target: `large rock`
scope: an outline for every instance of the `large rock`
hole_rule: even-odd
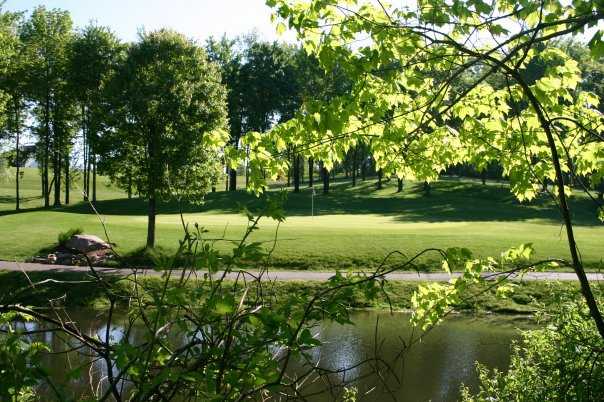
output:
[[[65,243],[65,247],[71,250],[79,251],[81,253],[88,253],[112,248],[109,244],[98,237],[93,235],[85,235],[74,235]]]

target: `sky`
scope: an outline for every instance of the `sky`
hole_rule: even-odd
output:
[[[110,27],[119,37],[126,41],[135,41],[140,28],[149,31],[161,28],[171,28],[201,42],[210,36],[221,37],[225,32],[230,38],[256,30],[261,39],[293,41],[294,36],[290,33],[279,36],[270,20],[271,10],[265,5],[264,0],[6,0],[5,9],[13,11],[30,11],[41,4],[49,8],[58,8],[70,11],[75,26],[82,27],[91,22]]]

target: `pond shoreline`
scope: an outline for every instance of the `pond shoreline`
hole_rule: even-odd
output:
[[[49,307],[49,299],[60,299],[60,305],[66,307],[103,307],[107,305],[104,290],[85,272],[28,272],[27,276],[20,272],[12,272],[0,271],[0,304],[21,304],[33,307]],[[478,294],[475,298],[471,298],[456,306],[456,311],[473,314],[480,313],[530,316],[542,307],[546,308],[555,306],[558,296],[564,293],[580,295],[579,284],[572,282],[527,281],[514,283],[514,292],[504,299],[493,290]],[[411,298],[417,287],[426,281],[387,281],[384,288],[388,297],[382,295],[375,301],[369,301],[363,292],[355,289],[347,301],[349,307],[355,309],[369,309],[379,311],[395,310],[403,312],[412,310]],[[318,291],[324,290],[327,284],[320,281],[288,281],[266,283],[266,287],[278,301],[293,293],[298,294],[304,298],[309,298]],[[120,295],[126,297],[132,294],[132,284],[128,281],[119,280],[118,276],[108,275],[104,277]],[[139,279],[151,288],[159,287],[162,282],[160,277],[143,277]],[[48,281],[32,289],[30,283],[38,283],[44,281]],[[233,282],[226,282],[228,287]]]

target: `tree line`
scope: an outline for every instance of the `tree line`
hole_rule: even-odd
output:
[[[276,125],[289,121],[306,106],[344,97],[353,86],[349,73],[337,64],[328,69],[322,67],[318,58],[299,46],[261,40],[253,34],[235,38],[210,38],[201,45],[173,31],[165,30],[142,33],[136,43],[124,43],[109,28],[92,24],[80,29],[75,29],[68,11],[38,7],[29,15],[0,11],[0,136],[11,149],[6,153],[15,169],[15,209],[20,210],[20,170],[28,156],[23,147],[24,132],[29,132],[36,140],[35,156],[40,172],[41,196],[45,207],[69,204],[74,176],[82,176],[84,200],[97,200],[97,174],[102,173],[127,192],[129,198],[136,194],[149,201],[147,246],[154,246],[157,200],[172,197],[198,201],[224,177],[225,190],[236,191],[238,175],[249,181],[248,162],[229,167],[222,151],[226,145],[249,155],[249,147],[242,143],[242,137],[249,132],[266,132]],[[283,179],[298,192],[304,179],[312,188],[318,170],[324,193],[329,193],[330,177],[342,172],[354,184],[370,175],[377,175],[377,187],[381,188],[385,172],[377,166],[370,141],[355,143],[337,163],[326,166],[322,159],[307,155],[293,143],[285,143],[288,165]],[[579,42],[565,41],[555,43],[579,62],[584,72],[582,87],[603,96],[604,63],[590,57],[587,48]],[[467,163],[446,167],[445,174],[501,179],[504,173],[498,161],[484,165]],[[548,62],[537,58],[530,61],[522,73],[530,82],[542,77]],[[478,69],[469,69],[453,84],[460,93],[483,72]],[[489,83],[496,88],[505,86],[502,75],[489,76]],[[403,180],[398,177],[398,192],[403,190]],[[601,200],[604,192],[601,185],[598,193]]]
[[[308,99],[328,100],[345,93],[350,84],[341,70],[327,74],[314,57],[310,56],[299,46],[260,40],[254,33],[235,38],[209,38],[202,45],[170,30],[143,32],[135,43],[124,43],[107,27],[91,24],[83,28],[76,28],[68,11],[38,7],[30,13],[3,11],[0,4],[0,138],[8,148],[3,154],[15,169],[15,209],[20,210],[20,181],[24,164],[31,155],[23,147],[24,139],[35,139],[35,159],[40,172],[40,187],[44,208],[70,203],[74,179],[81,177],[83,200],[93,202],[97,201],[97,175],[105,174],[131,197],[136,194],[149,201],[149,225],[147,245],[154,245],[154,224],[158,198],[201,199],[209,189],[215,190],[220,179],[226,176],[225,190],[236,191],[238,173],[248,181],[247,164],[231,168],[227,166],[222,149],[228,145],[238,150],[243,134],[252,131],[264,132],[293,117]],[[329,174],[320,161],[304,160],[289,147],[291,164],[286,180],[299,192],[306,165],[308,169],[308,183],[312,187],[316,168],[321,173],[325,192],[329,190]],[[367,157],[366,150],[354,156],[355,161]]]

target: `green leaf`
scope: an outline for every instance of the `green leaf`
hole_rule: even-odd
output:
[[[276,30],[278,35],[282,35],[287,29],[284,23],[281,22],[276,25]]]
[[[604,43],[602,39],[602,31],[597,31],[594,35],[588,44],[591,54],[594,58],[599,58],[604,57]]]

